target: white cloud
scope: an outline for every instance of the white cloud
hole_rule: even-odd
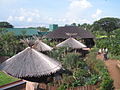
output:
[[[92,15],[92,18],[97,19],[99,19],[101,14],[102,14],[103,11],[99,9],[95,10],[97,11]]]
[[[92,6],[91,3],[86,0],[72,0],[70,4],[70,9],[83,9],[88,8]]]
[[[34,20],[35,22],[35,20],[39,21],[41,17],[41,12],[40,14],[39,10],[35,9],[34,10],[30,10],[22,8],[15,10],[15,13],[12,15],[8,16],[7,21],[18,22],[32,22]]]
[[[7,21],[11,21],[9,22],[20,24],[21,26],[25,25],[26,26],[32,25],[30,26],[35,25],[44,25],[42,24],[46,25],[54,23],[57,23],[55,24],[59,23],[60,25],[69,24],[74,23],[72,22],[79,23],[85,23],[83,22],[89,23],[89,20],[85,19],[84,15],[88,9],[92,7],[92,4],[87,0],[68,0],[70,1],[68,7],[65,9],[67,9],[66,13],[63,14],[65,15],[57,16],[55,17],[54,15],[54,17],[49,15],[48,13],[46,14],[37,9],[27,9],[23,8],[17,9],[9,16],[8,15]],[[22,23],[23,25],[21,25]]]
[[[23,16],[19,16],[14,18],[19,21],[24,21],[25,19],[25,17]]]
[[[7,20],[8,22],[11,21],[9,22],[13,21],[14,17],[13,19],[13,16],[8,16]]]
[[[11,21],[9,22],[14,21],[21,21],[19,22],[25,21],[25,17],[23,16],[9,16],[7,19],[7,21]]]
[[[84,18],[82,17],[86,18],[83,16],[87,11],[88,9],[92,7],[92,4],[87,0],[68,0],[70,1],[70,5],[69,3],[67,14],[66,12],[65,17],[68,21],[69,23],[73,22],[72,23],[74,22],[79,23],[81,22],[81,19],[78,18]]]
[[[32,22],[32,18],[29,17],[27,20],[27,22]]]

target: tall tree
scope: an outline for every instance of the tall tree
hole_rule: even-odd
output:
[[[77,26],[76,23],[72,23],[71,25],[73,26]]]
[[[109,36],[110,34],[113,30],[114,30],[118,28],[120,28],[120,19],[118,18],[114,18],[106,17],[108,18],[103,18],[99,20],[94,22],[92,26],[93,26],[92,30],[95,31],[105,31]]]
[[[80,25],[80,27],[86,30],[91,30],[91,25],[86,23],[84,23]]]
[[[14,26],[7,22],[0,22],[0,28],[13,28]]]
[[[49,31],[49,29],[45,27],[37,27],[37,29],[43,32],[45,32]]]

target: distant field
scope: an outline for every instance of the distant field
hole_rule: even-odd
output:
[[[13,82],[17,80],[19,80],[19,79],[12,77],[8,75],[3,72],[0,71],[0,86],[6,84]]]

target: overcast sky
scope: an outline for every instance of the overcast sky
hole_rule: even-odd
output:
[[[73,22],[82,24],[83,23],[93,23],[94,21],[104,17],[115,17],[120,18],[120,10],[119,12],[120,6],[120,0],[0,0],[0,21],[7,21],[14,25],[16,27],[20,27],[39,26],[47,26],[50,24],[57,24],[61,25],[68,24],[74,23]]]

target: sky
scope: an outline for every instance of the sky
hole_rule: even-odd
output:
[[[47,26],[49,26],[49,24],[57,24],[61,26],[67,24],[75,23],[80,24],[87,23],[91,24],[95,21],[105,17],[113,17],[120,18],[120,11],[119,13],[120,5],[120,0],[0,0],[0,22],[3,21],[7,21],[13,25],[15,27],[22,27],[20,28],[28,27]]]

